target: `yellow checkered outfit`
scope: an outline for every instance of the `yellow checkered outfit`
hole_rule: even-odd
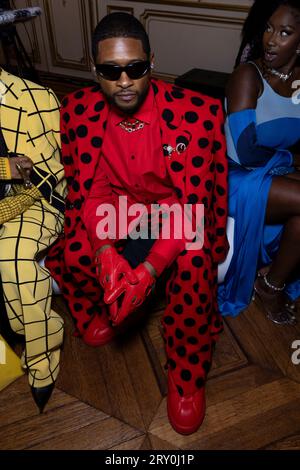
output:
[[[36,261],[41,255],[56,239],[63,229],[63,217],[65,185],[63,167],[60,158],[59,104],[53,92],[29,81],[18,78],[2,70],[0,77],[0,120],[2,133],[11,159],[13,154],[24,155],[30,157],[34,165],[29,178],[33,184],[32,188],[26,190],[23,184],[11,181],[9,161],[6,156],[0,155],[0,180],[8,184],[6,195],[0,202],[0,268],[7,313],[12,328],[16,333],[25,335],[25,350],[22,357],[22,365],[29,372],[29,385],[42,388],[56,380],[59,370],[60,345],[63,339],[63,321],[58,314],[51,309],[52,284],[49,272]]]

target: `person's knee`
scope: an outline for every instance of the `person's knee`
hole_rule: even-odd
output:
[[[30,270],[30,266],[34,264],[34,260],[36,249],[37,248],[35,243],[28,243],[28,239],[24,244],[24,240],[11,237],[12,238],[0,238],[0,270],[3,281],[4,279],[13,281],[18,282],[21,273],[25,273]]]
[[[300,216],[294,216],[290,218],[285,225],[285,229],[288,235],[291,240],[297,242],[295,243],[299,243],[300,235]]]
[[[16,257],[16,252],[18,251],[17,246],[17,240],[13,238],[7,237],[6,238],[0,237],[0,260],[2,265],[2,261],[10,260],[14,260]]]

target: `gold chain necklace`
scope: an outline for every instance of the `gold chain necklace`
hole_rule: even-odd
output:
[[[143,128],[144,128],[144,122],[137,120],[136,120],[132,122],[124,120],[125,121],[120,122],[119,125],[121,128],[130,133],[133,132],[137,131]]]

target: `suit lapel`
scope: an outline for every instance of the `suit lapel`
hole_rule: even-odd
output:
[[[84,118],[78,124],[78,126],[83,125],[88,128],[88,136],[85,138],[77,138],[79,165],[80,173],[79,177],[82,195],[86,198],[88,194],[90,186],[89,182],[93,179],[98,162],[101,154],[103,141],[105,132],[105,124],[108,114],[108,107],[106,106],[99,112],[101,113],[93,111],[91,114],[87,113]],[[98,99],[99,101],[99,94]]]
[[[153,83],[155,94],[155,98],[159,113],[160,125],[162,140],[162,149],[165,159],[167,170],[171,178],[175,188],[180,189],[184,194],[184,179],[189,143],[191,139],[191,135],[184,127],[184,117],[182,114],[182,104],[176,99],[172,98],[172,86],[159,81]]]
[[[23,99],[22,106],[19,98],[20,90],[16,90],[17,84],[13,76],[2,70],[0,81],[1,105],[3,111],[1,114],[1,125],[3,136],[9,152],[22,153],[26,153],[27,143],[26,120],[26,104]]]

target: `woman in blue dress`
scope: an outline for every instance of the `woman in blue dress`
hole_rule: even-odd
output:
[[[232,74],[227,89],[226,98],[227,117],[225,125],[229,159],[229,215],[235,219],[233,256],[224,281],[219,287],[219,305],[223,315],[237,315],[249,305],[254,291],[261,302],[267,316],[277,324],[292,324],[296,323],[294,300],[300,296],[300,173],[300,149],[296,150],[300,139],[300,0],[268,0],[269,14],[266,16],[266,2],[263,7],[267,20],[263,31],[256,29],[247,43],[255,45],[250,61],[238,66]]]

